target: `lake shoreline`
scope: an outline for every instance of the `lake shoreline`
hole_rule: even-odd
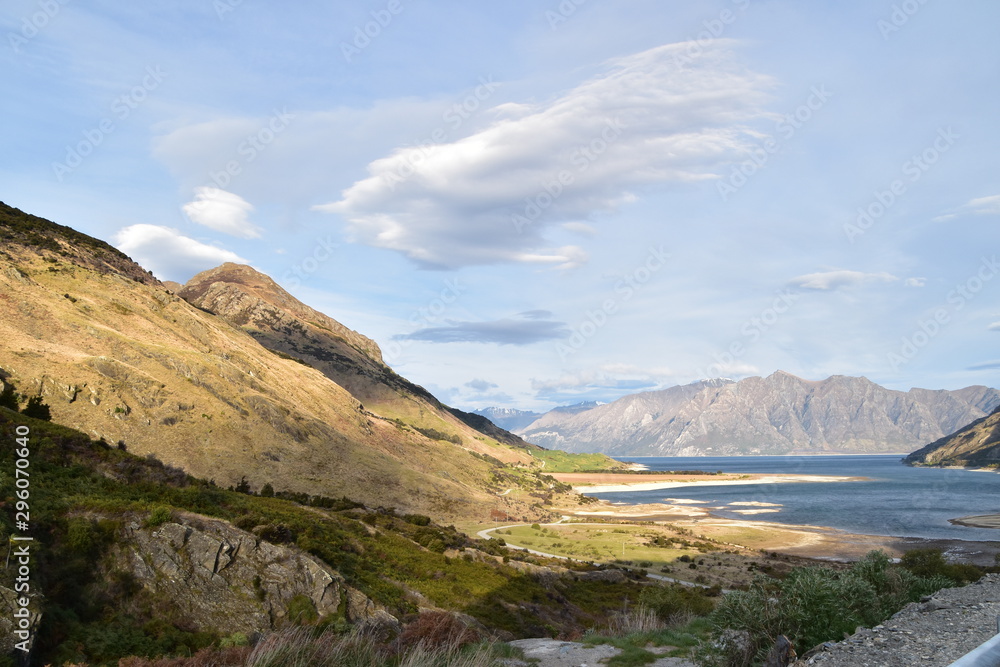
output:
[[[655,490],[701,486],[725,486],[782,483],[819,483],[869,481],[866,477],[846,476],[793,474],[725,473],[713,475],[698,475],[654,474],[632,475],[628,473],[550,473],[557,481],[570,484],[577,492],[596,493]]]

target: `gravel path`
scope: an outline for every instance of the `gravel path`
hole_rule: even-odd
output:
[[[794,664],[830,667],[945,667],[997,634],[997,618],[1000,614],[1000,574],[989,574],[977,582],[961,588],[944,589],[923,602],[910,604],[883,624],[871,629],[863,629],[844,641],[825,645],[824,649],[812,656],[805,656]]]

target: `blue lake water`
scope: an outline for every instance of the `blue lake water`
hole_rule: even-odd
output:
[[[728,518],[826,526],[861,534],[951,539],[1000,541],[1000,530],[964,527],[950,524],[947,519],[979,514],[1000,513],[1000,474],[956,469],[916,468],[903,465],[899,455],[874,456],[750,457],[624,457],[619,460],[641,463],[652,470],[701,470],[714,472],[800,474],[868,477],[870,481],[811,483],[782,483],[678,488],[589,494],[612,502],[637,503],[664,502],[668,497],[704,501],[701,507],[712,507],[712,514]],[[778,509],[775,513],[743,514],[735,510]],[[778,507],[735,505],[731,502],[772,503]]]

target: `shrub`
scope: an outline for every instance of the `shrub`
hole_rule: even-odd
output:
[[[156,528],[172,520],[173,518],[173,513],[171,507],[160,505],[154,508],[150,513],[145,522],[145,526],[151,528]]]
[[[653,611],[661,621],[669,623],[683,619],[689,616],[702,616],[711,612],[714,606],[713,601],[706,597],[702,589],[684,586],[679,584],[668,584],[651,586],[644,589],[640,595],[640,605]]]
[[[825,641],[838,640],[860,626],[870,627],[882,621],[906,604],[940,588],[951,585],[951,581],[942,577],[919,577],[903,567],[893,566],[888,556],[880,551],[872,551],[846,571],[814,566],[793,569],[783,581],[758,574],[747,591],[735,591],[723,597],[711,618],[715,631],[715,645],[723,663],[735,667],[744,667],[764,658],[778,635],[786,635],[800,653]],[[731,641],[734,631],[746,640]],[[712,665],[712,655],[704,658]]]
[[[474,643],[481,639],[478,632],[469,627],[454,615],[446,612],[434,612],[422,612],[416,619],[405,627],[398,640],[400,646],[410,648],[421,645],[426,648],[459,647]]]

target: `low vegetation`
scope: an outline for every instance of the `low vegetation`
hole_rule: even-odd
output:
[[[129,572],[117,569],[109,557],[129,523],[159,526],[189,512],[225,519],[263,539],[311,553],[338,571],[352,585],[408,625],[416,621],[421,603],[466,613],[506,636],[568,636],[604,621],[625,599],[637,597],[640,586],[633,580],[611,583],[558,575],[537,566],[546,560],[508,549],[499,541],[472,540],[453,527],[438,525],[420,514],[399,515],[391,508],[368,508],[346,499],[304,497],[276,492],[272,498],[220,487],[150,458],[141,458],[103,441],[95,441],[76,431],[0,407],[0,442],[13,443],[16,425],[28,425],[31,431],[31,521],[37,546],[33,571],[44,597],[42,622],[36,634],[39,664],[87,663],[91,665],[115,665],[121,657],[195,656],[200,650],[232,648],[233,638],[190,624],[183,610],[153,595]],[[11,507],[14,500],[13,447],[0,447],[0,501]],[[342,617],[320,618],[302,612],[300,621],[315,629],[329,628],[341,634],[348,629]],[[12,512],[0,513],[0,537],[13,534]],[[12,586],[10,569],[0,579],[0,584]]]

